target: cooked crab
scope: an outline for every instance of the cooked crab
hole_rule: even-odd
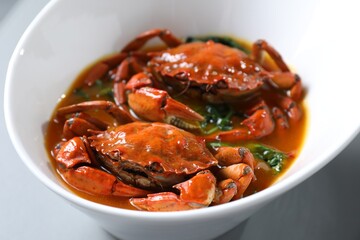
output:
[[[214,134],[208,138],[231,141],[260,138],[271,133],[275,126],[273,113],[261,97],[261,91],[269,89],[278,93],[277,100],[278,104],[276,118],[282,118],[283,128],[288,120],[298,120],[302,114],[296,102],[301,99],[302,89],[300,77],[296,74],[292,73],[277,51],[264,40],[260,40],[254,43],[250,56],[240,50],[213,41],[184,43],[167,30],[154,29],[141,34],[123,48],[121,52],[110,57],[95,65],[89,73],[84,83],[90,85],[107,74],[114,80],[114,98],[119,108],[126,112],[128,106],[138,118],[147,121],[154,121],[170,123],[185,128],[194,128],[196,122],[205,120],[201,115],[186,105],[176,100],[170,96],[188,95],[192,98],[200,98],[209,103],[240,103],[255,98],[259,99],[256,107],[245,110],[246,119],[241,123],[241,128],[230,131]],[[150,39],[157,36],[165,42],[169,48],[161,51],[141,52],[140,48]],[[261,61],[262,51],[266,51],[276,64],[279,70],[266,70]]]
[[[241,197],[250,183],[255,177],[253,172],[254,166],[254,158],[247,148],[220,147],[214,155],[208,150],[203,140],[190,133],[168,124],[162,123],[149,123],[133,122],[103,131],[92,130],[89,137],[80,137],[76,136],[57,146],[54,155],[64,180],[79,190],[94,194],[132,197],[131,202],[136,208],[152,211],[171,211],[198,208],[230,201]],[[180,194],[171,189],[177,189]]]

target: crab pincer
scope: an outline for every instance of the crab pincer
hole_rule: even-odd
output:
[[[59,164],[63,179],[73,187],[81,191],[97,195],[108,195],[125,197],[144,196],[150,193],[149,191],[131,186],[122,182],[112,175],[102,170],[95,168],[96,165],[95,158],[86,140],[80,137],[75,137],[70,140],[62,144],[59,150],[56,151],[55,161]]]
[[[174,185],[174,188],[180,190],[180,196],[172,192],[163,192],[151,194],[148,194],[146,198],[131,198],[130,202],[132,205],[140,210],[153,211],[177,211],[203,208],[208,206],[221,204],[241,198],[247,188],[255,176],[251,168],[247,164],[239,163],[223,168],[218,172],[217,176],[224,179],[217,183],[215,176],[211,172],[207,170],[199,172],[192,178],[184,182]]]
[[[180,195],[176,195],[175,193],[171,192],[163,192],[154,194],[150,194],[145,198],[134,198],[130,199],[130,203],[137,208],[141,210],[154,211],[174,211],[187,210],[201,208],[209,206],[212,202],[215,196],[216,183],[216,179],[210,171],[206,170],[197,173],[194,177],[184,182],[174,185],[174,188],[180,190]]]
[[[245,113],[249,116],[240,123],[240,127],[227,131],[218,132],[205,136],[205,139],[210,141],[219,140],[226,142],[231,142],[235,141],[244,140],[258,139],[268,135],[272,133],[275,127],[275,123],[271,112],[269,108],[262,99]]]
[[[153,88],[149,87],[143,87],[136,90],[129,94],[128,98],[128,103],[131,108],[137,115],[146,120],[170,123],[175,119],[181,119],[195,121],[203,121],[205,118],[184,104],[177,101],[170,97],[166,91]]]
[[[77,112],[79,113],[74,113],[70,118],[66,120],[63,129],[63,137],[68,140],[76,136],[89,136],[90,134],[89,130],[106,130],[108,126],[106,123],[85,113],[81,112]]]
[[[230,166],[226,167],[222,169],[218,172],[218,176],[222,179],[232,179],[236,185],[237,187],[237,191],[232,200],[236,200],[242,197],[244,193],[252,181],[254,180],[255,176],[253,171],[249,165],[242,163],[237,163],[239,164],[234,164]]]
[[[220,166],[229,166],[234,164],[243,163],[247,164],[251,169],[254,169],[255,160],[250,150],[244,147],[230,147],[224,146],[217,149],[217,152],[214,157],[217,159]]]
[[[89,136],[75,136],[69,140],[60,144],[53,152],[59,170],[64,180],[76,189],[91,194],[109,196],[131,197],[130,203],[137,208],[149,211],[174,211],[201,208],[226,202],[240,198],[254,177],[253,172],[254,158],[248,149],[241,147],[220,147],[214,155],[207,149],[203,140],[190,133],[171,125],[163,123],[154,123],[134,122],[103,130],[88,130]],[[92,124],[103,127],[101,122],[97,122],[86,114],[81,113],[76,116],[92,123],[87,126],[93,128]],[[66,114],[79,109],[79,105],[63,109],[60,114]],[[173,185],[174,191],[155,193],[160,189],[167,189]],[[80,128],[79,130],[70,128],[72,134],[83,133],[84,129]],[[138,148],[147,150],[139,152]],[[215,170],[219,164],[222,168]],[[72,127],[76,128],[76,124]]]
[[[213,200],[212,205],[217,205],[229,202],[232,200],[237,193],[238,192],[238,188],[235,180],[231,179],[227,179],[220,181],[217,185],[217,186],[214,199]]]
[[[251,182],[256,180],[256,175],[255,177],[254,170],[255,160],[253,155],[250,150],[244,147],[224,147],[220,147],[214,157],[218,160],[219,164],[222,168],[217,172],[216,176],[219,181],[217,185],[217,189],[213,204],[214,205],[220,204],[241,198],[245,191],[247,189]]]

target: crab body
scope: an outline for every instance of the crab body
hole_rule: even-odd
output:
[[[269,75],[264,69],[241,50],[229,47],[221,44],[209,41],[207,42],[196,42],[184,44],[177,47],[165,50],[149,61],[148,65],[155,74],[157,76],[167,84],[175,88],[179,91],[194,89],[198,89],[206,101],[219,103],[222,102],[233,102],[240,97],[247,95],[257,90],[262,86],[266,79],[269,79]]]
[[[188,106],[174,99],[173,96],[186,95],[191,99],[201,99],[206,103],[230,103],[234,105],[245,105],[249,101],[257,101],[256,105],[263,105],[261,111],[242,110],[242,115],[247,116],[240,129],[235,129],[231,132],[220,132],[210,138],[217,140],[235,141],[260,138],[270,134],[275,127],[276,122],[272,111],[276,111],[276,116],[282,116],[282,126],[287,126],[287,120],[297,120],[297,116],[301,116],[301,111],[297,104],[302,95],[301,77],[291,72],[279,53],[264,40],[258,40],[253,44],[251,53],[247,54],[239,49],[227,46],[213,41],[185,43],[178,39],[168,30],[154,29],[141,34],[123,48],[121,52],[97,64],[89,73],[85,81],[88,86],[108,73],[114,81],[114,99],[119,108],[129,107],[136,118],[147,121],[166,122],[187,129],[198,128],[200,122],[204,121],[204,117]],[[167,49],[159,51],[141,52],[141,48],[150,39],[157,36],[167,44]],[[269,108],[261,92],[269,90],[280,97],[276,97],[279,107],[275,110]],[[262,64],[262,51],[267,53],[277,66],[276,70],[269,69]],[[248,122],[257,123],[249,126]]]
[[[63,143],[55,149],[54,154],[56,160],[60,167],[64,180],[77,189],[91,194],[129,197],[132,204],[139,209],[155,211],[171,211],[205,207],[211,204],[218,204],[240,198],[254,177],[253,169],[254,165],[254,158],[246,148],[232,148],[228,147],[220,148],[215,156],[208,150],[203,140],[190,133],[171,125],[163,123],[151,123],[133,122],[103,131],[89,129],[90,137],[74,137]],[[172,189],[178,189],[180,195],[176,194]],[[218,165],[218,158],[221,163],[221,169]],[[217,169],[213,174],[212,170]]]
[[[134,185],[147,188],[162,188],[171,186],[184,180],[186,176],[209,168],[216,165],[217,161],[206,147],[204,142],[190,133],[167,124],[157,123],[145,123],[136,122],[119,126],[117,128],[108,130],[89,137],[90,146],[99,154],[102,163],[112,172]]]

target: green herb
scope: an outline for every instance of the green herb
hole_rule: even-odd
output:
[[[99,91],[97,95],[99,97],[108,97],[109,99],[113,99],[114,95],[113,92],[113,88],[111,87],[107,87],[102,80],[96,80],[94,86],[99,89]]]
[[[225,130],[230,130],[233,128],[231,118],[232,117],[234,113],[232,109],[231,109],[226,105],[206,105],[205,108],[205,115],[204,113],[205,120],[199,124],[201,128],[205,134],[210,134],[218,130],[227,131]],[[214,125],[214,127],[209,130],[204,130],[210,125]]]
[[[96,87],[101,89],[102,87],[103,89],[104,84],[102,80],[99,79],[95,81],[95,85]]]
[[[258,144],[250,144],[247,146],[254,156],[255,158],[263,160],[277,173],[281,172],[284,162],[288,157],[288,155],[278,150],[264,145]]]
[[[192,42],[199,41],[205,42],[211,40],[217,43],[220,43],[228,46],[231,47],[239,49],[244,52],[248,54],[251,52],[248,49],[241,45],[235,40],[229,37],[215,36],[210,36],[198,37],[190,36],[186,38],[185,42],[188,43]]]
[[[77,96],[84,98],[86,100],[90,100],[90,97],[87,92],[86,92],[81,88],[77,88],[75,89],[74,89],[73,93]]]
[[[111,98],[109,99],[113,99],[113,89],[110,87],[106,87],[108,88],[103,88],[99,91],[98,95],[101,96],[105,96]]]
[[[227,146],[231,146],[227,143],[221,142],[211,142],[207,143],[207,145],[208,147],[213,149],[216,150],[221,147]]]

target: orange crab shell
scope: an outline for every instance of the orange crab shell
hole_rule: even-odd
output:
[[[215,165],[217,165],[217,161],[206,147],[204,141],[196,137],[192,134],[168,124],[160,123],[147,123],[135,122],[128,124],[119,126],[114,129],[107,130],[96,135],[89,137],[91,145],[96,151],[114,160],[121,161],[125,161],[147,168],[151,168],[154,164],[158,164],[162,168],[162,172],[178,174],[192,174]]]
[[[178,47],[168,49],[163,51],[159,56],[155,57],[150,61],[149,65],[161,76],[171,85],[179,85],[178,80],[183,80],[185,85],[190,83],[190,86],[194,86],[205,87],[206,91],[209,91],[215,87],[217,92],[221,93],[221,95],[238,96],[253,92],[263,85],[263,81],[266,73],[259,64],[254,61],[245,53],[237,49],[226,46],[212,41],[205,42],[196,42],[179,45]]]

